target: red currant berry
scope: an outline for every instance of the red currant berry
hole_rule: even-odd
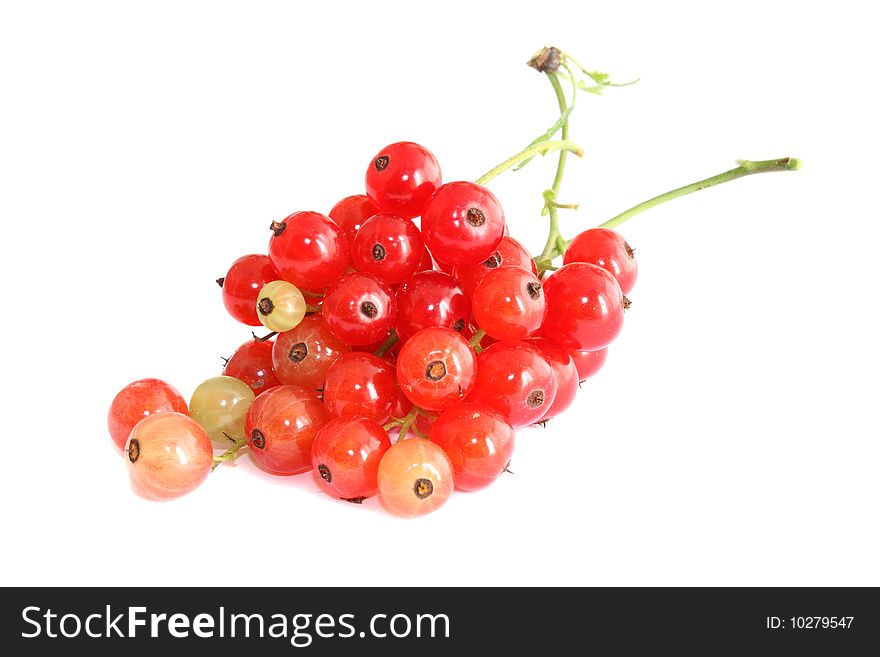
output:
[[[468,398],[469,402],[484,404],[499,412],[514,428],[536,423],[551,408],[556,394],[556,383],[552,367],[530,344],[520,341],[503,341],[491,345],[480,354],[477,360],[477,378],[472,392]]]
[[[430,271],[434,269],[434,262],[432,257],[428,249],[424,246],[422,254],[422,257],[416,270],[417,272],[426,271]]]
[[[351,352],[351,347],[333,335],[321,315],[312,315],[290,331],[279,334],[274,344],[272,355],[274,369],[277,379],[283,384],[298,385],[316,394],[323,388],[326,373],[330,366],[344,354]]]
[[[601,228],[592,228],[580,233],[571,241],[564,255],[564,264],[578,262],[595,264],[601,267],[613,275],[618,282],[623,294],[629,294],[636,282],[638,270],[633,250],[620,234],[612,230]]]
[[[528,270],[537,275],[537,270],[534,260],[526,249],[512,237],[505,235],[494,252],[485,260],[479,264],[467,266],[458,266],[454,268],[453,274],[466,294],[471,297],[477,285],[488,272],[500,267],[517,267]]]
[[[274,373],[272,357],[273,342],[269,341],[250,340],[238,348],[226,363],[223,372],[225,376],[237,378],[245,383],[258,395],[280,384]]]
[[[584,263],[571,263],[562,267],[544,280],[544,292],[546,300],[546,314],[540,335],[550,338],[568,350],[586,350],[593,351],[604,348],[613,341],[622,328],[624,308],[629,303],[623,295],[615,278],[605,270],[595,265]]]
[[[248,413],[245,424],[245,433],[253,460],[263,469],[272,474],[281,475],[295,475],[311,470],[311,454],[312,444],[318,432],[328,421],[327,413],[322,403],[309,391],[298,386],[283,385],[272,389],[255,400]]]
[[[572,351],[570,354],[577,369],[579,381],[582,382],[593,376],[597,372],[601,369],[607,358],[607,348],[594,351]]]
[[[387,432],[372,419],[358,416],[348,416],[333,419],[320,430],[312,446],[312,470],[318,486],[325,492],[333,497],[358,503],[378,493],[378,468],[382,458],[391,445]]]
[[[398,442],[386,451],[380,463],[377,478],[380,500],[392,514],[408,517],[423,515],[435,510],[444,504],[453,493],[453,472],[449,459],[441,447],[427,440],[415,438]]]
[[[387,422],[399,393],[396,381],[395,367],[384,360],[368,353],[355,352],[344,355],[328,369],[324,386],[323,400],[329,414],[337,417],[351,415],[363,416],[381,423]]]
[[[257,314],[256,307],[259,293],[263,286],[280,277],[267,256],[254,254],[241,257],[233,263],[225,277],[216,281],[221,285],[223,302],[230,315],[238,321],[251,326],[257,326],[261,324]]]
[[[389,213],[382,213],[372,217],[363,224],[352,244],[352,261],[355,268],[362,272],[370,274],[392,285],[397,285],[405,281],[417,271],[424,255],[425,249],[421,233],[411,220]]]
[[[317,212],[295,212],[280,222],[273,222],[271,227],[273,234],[269,246],[269,258],[281,277],[302,289],[315,291],[325,287],[343,275],[350,266],[349,247],[345,232],[329,218]]]
[[[514,431],[501,415],[485,405],[464,403],[448,408],[435,420],[431,435],[431,441],[439,445],[449,457],[453,470],[455,489],[473,492],[488,486],[506,469],[514,449]]]
[[[577,368],[572,358],[568,352],[553,341],[546,338],[530,338],[526,342],[532,345],[537,351],[550,365],[554,374],[556,385],[556,394],[552,404],[539,421],[545,421],[557,416],[567,409],[573,402],[577,393],[579,380]]]
[[[475,319],[477,324],[491,336],[499,340],[519,340],[531,335],[541,327],[545,312],[545,301],[540,280],[532,272],[516,267],[500,267],[487,273],[478,284],[472,298]]]
[[[197,488],[207,477],[213,465],[213,452],[211,440],[199,424],[185,415],[175,412],[164,412],[144,418],[134,427],[124,447],[127,467],[132,487],[137,494],[150,499],[165,500],[181,496]]]
[[[414,275],[400,287],[396,295],[398,312],[395,329],[400,339],[404,342],[421,329],[433,326],[441,326],[462,332],[469,320],[471,313],[471,304],[452,276],[440,271],[422,271]]]
[[[136,381],[125,386],[113,399],[108,415],[108,428],[112,439],[119,449],[123,449],[132,430],[143,418],[157,413],[169,411],[188,414],[188,407],[185,400],[176,389],[167,383],[158,379],[149,378]]]
[[[386,336],[393,326],[397,311],[397,306],[393,291],[387,284],[368,274],[355,272],[341,278],[329,288],[325,296],[322,311],[327,326],[336,337],[350,345],[356,346],[374,343]]]
[[[379,208],[365,195],[356,195],[347,197],[338,202],[329,212],[329,216],[338,226],[344,230],[350,243],[354,240],[358,230],[367,219],[380,212]]]
[[[439,165],[432,153],[418,144],[410,142],[398,142],[385,147],[373,158],[366,172],[365,181],[367,194],[382,211],[398,213],[408,218],[420,216],[437,188],[441,185],[441,173]]]
[[[499,202],[489,190],[474,183],[461,181],[445,184],[438,189],[422,216],[422,228],[424,240],[435,259],[455,266],[479,264],[491,256],[503,239],[505,226],[504,214]]]
[[[464,398],[472,389],[476,374],[474,353],[467,342],[459,333],[445,327],[430,327],[417,332],[402,347],[397,360],[397,378],[402,391],[412,403],[426,410],[441,410]]]

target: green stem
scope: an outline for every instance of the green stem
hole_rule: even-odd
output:
[[[541,142],[528,147],[498,165],[476,180],[477,184],[484,185],[505,171],[515,166],[521,162],[537,155],[559,150],[571,152],[579,157],[583,156],[583,150],[579,145],[567,140]]]
[[[419,413],[420,409],[416,406],[414,406],[402,421],[398,437],[397,442],[404,440],[408,434]]]
[[[232,446],[220,455],[215,455],[213,458],[213,462],[212,471],[218,467],[221,464],[228,461],[233,461],[240,455],[240,451],[247,446],[248,442],[246,438],[243,438],[234,440]]]
[[[487,332],[483,329],[478,329],[475,333],[470,340],[469,343],[472,349],[479,355],[482,351],[481,341],[485,336]]]
[[[558,222],[558,209],[562,206],[556,202],[564,175],[568,152],[562,151],[559,157],[556,173],[551,188],[544,193],[545,207],[550,221],[548,236],[541,254],[535,260],[540,272],[553,269],[552,260],[562,252],[559,247],[559,242],[564,241],[560,232]],[[568,107],[566,97],[557,74],[550,72],[547,76],[553,88],[561,114],[564,115]],[[569,132],[569,120],[564,120],[561,129],[561,136],[563,141],[568,140]]]
[[[392,328],[392,330],[385,341],[374,353],[374,355],[381,358],[398,342],[399,338],[395,331]]]
[[[733,169],[706,179],[670,191],[645,201],[623,212],[601,224],[602,228],[614,228],[644,211],[671,200],[720,184],[753,174],[781,171],[799,170],[802,161],[789,157],[784,158],[762,161],[754,161],[742,160],[738,161],[739,166]]]

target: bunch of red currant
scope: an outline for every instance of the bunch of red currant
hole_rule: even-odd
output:
[[[430,151],[414,142],[398,142],[380,150],[366,167],[366,194],[344,198],[325,214],[300,211],[272,224],[268,255],[247,255],[235,261],[219,283],[226,308],[235,319],[250,326],[264,325],[271,333],[243,344],[227,362],[223,374],[199,385],[188,405],[174,387],[150,378],[127,385],[113,400],[108,421],[112,438],[124,452],[134,489],[148,498],[167,499],[187,493],[202,483],[214,467],[245,452],[265,471],[282,477],[310,472],[319,487],[333,497],[358,503],[376,494],[391,513],[407,516],[421,515],[440,507],[455,490],[473,491],[489,485],[506,470],[514,450],[514,429],[556,417],[572,404],[580,382],[594,374],[605,361],[607,347],[619,333],[638,272],[632,249],[616,231],[601,227],[585,230],[568,243],[551,233],[550,247],[536,259],[508,233],[500,203],[485,186],[470,181],[442,182],[439,164]],[[560,171],[567,153],[580,151],[568,142],[538,141],[502,166],[507,168],[538,153],[560,150]],[[535,67],[553,77],[570,68],[557,50],[555,59]],[[545,197],[554,231],[556,185]],[[563,264],[557,269],[551,262],[564,251]]]

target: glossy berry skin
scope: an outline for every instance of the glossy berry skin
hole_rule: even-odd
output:
[[[556,381],[550,364],[528,343],[521,341],[502,341],[491,345],[480,354],[477,360],[477,380],[467,401],[486,405],[500,413],[514,428],[532,424],[541,419],[552,406],[556,393]]]
[[[311,449],[317,433],[329,420],[323,405],[311,392],[298,386],[285,385],[274,388],[258,398],[252,406],[246,418],[245,433],[253,460],[262,469],[272,474],[285,476],[298,474],[311,470]]]
[[[607,358],[607,348],[594,351],[572,351],[570,354],[577,369],[579,381],[582,382],[593,376],[597,372],[601,369]]]
[[[567,409],[574,402],[579,386],[579,380],[577,368],[570,354],[556,343],[546,338],[530,338],[526,342],[534,347],[537,351],[550,365],[553,371],[556,387],[556,394],[550,407],[539,421],[545,421],[557,416]]]
[[[595,265],[584,263],[571,263],[562,267],[544,280],[544,292],[546,300],[546,315],[540,334],[549,338],[568,350],[591,351],[602,349],[612,342],[622,329],[625,299],[615,278],[605,270]]]
[[[448,408],[435,420],[431,435],[431,441],[439,445],[449,457],[453,470],[455,489],[465,491],[476,491],[489,485],[505,470],[512,456],[514,445],[514,431],[501,415],[489,407],[481,404],[465,403]]]
[[[325,296],[322,308],[322,313],[329,329],[335,336],[349,345],[356,346],[372,344],[384,338],[392,328],[397,315],[397,306],[393,291],[388,284],[368,274],[355,272],[345,275],[329,288]]]
[[[313,475],[318,486],[330,496],[358,503],[378,493],[378,469],[382,458],[391,445],[387,432],[372,419],[359,416],[347,416],[332,419],[319,432],[313,444],[311,459]]]
[[[330,366],[344,354],[351,352],[351,347],[332,334],[321,315],[312,315],[304,319],[296,328],[278,335],[273,346],[272,359],[276,378],[283,384],[291,384],[300,386],[317,395],[319,390],[323,387],[326,373]]]
[[[240,380],[247,384],[257,396],[270,389],[280,384],[274,373],[272,358],[273,342],[269,341],[249,340],[238,348],[229,359],[224,367],[223,374]]]
[[[168,412],[188,413],[187,403],[178,391],[168,383],[158,379],[150,378],[136,381],[127,385],[116,395],[111,404],[108,415],[108,427],[112,441],[122,450],[134,426],[146,417],[157,413]]]
[[[354,241],[358,230],[367,219],[380,212],[379,207],[365,195],[353,195],[345,198],[338,202],[329,212],[329,216],[338,226],[344,230],[350,243]]]
[[[201,425],[218,448],[228,448],[232,440],[241,438],[244,433],[245,417],[255,398],[253,390],[244,382],[229,376],[218,376],[206,380],[196,388],[190,401],[190,416]]]
[[[217,280],[221,284],[223,302],[230,315],[238,321],[250,326],[259,326],[261,323],[257,315],[256,306],[258,294],[262,287],[268,283],[279,278],[278,273],[268,257],[264,255],[253,254],[244,256],[234,262],[224,278]]]
[[[396,515],[406,517],[412,517],[426,514],[437,509],[447,501],[454,489],[452,465],[442,448],[430,441],[418,438],[411,438],[394,444],[385,453],[380,463],[377,477],[380,500],[387,510]]]
[[[437,161],[433,154],[421,145],[411,142],[398,142],[387,146],[375,155],[368,166],[365,178],[366,193],[382,212],[394,212],[408,218],[416,217],[422,215],[429,201],[441,183],[441,171]]]
[[[619,233],[610,229],[598,228],[593,228],[582,232],[574,237],[564,253],[564,264],[576,262],[590,263],[601,267],[613,275],[617,280],[624,295],[629,294],[637,279],[638,270],[633,250]]]
[[[474,292],[472,300],[475,322],[490,335],[498,340],[519,340],[533,334],[541,327],[545,312],[545,301],[540,280],[532,272],[516,267],[499,267],[487,273],[478,284]]]
[[[307,305],[303,295],[297,287],[287,281],[280,280],[270,282],[261,289],[258,295],[257,308],[258,317],[263,325],[271,331],[281,332],[290,330],[299,324],[305,316],[307,309]]]
[[[401,390],[412,403],[426,410],[439,411],[463,399],[472,389],[476,376],[476,361],[474,353],[467,341],[458,333],[445,327],[430,327],[417,332],[401,348],[397,361],[397,377]]]
[[[384,424],[389,418],[399,392],[397,388],[395,366],[372,354],[363,352],[354,352],[344,355],[328,369],[324,385],[323,400],[328,413],[335,417],[350,415],[362,416]]]
[[[476,265],[454,267],[453,275],[469,298],[473,295],[475,288],[485,275],[499,267],[519,267],[537,275],[537,268],[531,255],[521,244],[509,235],[505,235],[493,253],[486,260]]]
[[[439,188],[422,216],[422,229],[424,240],[435,259],[455,266],[476,265],[486,260],[496,249],[504,236],[505,222],[503,210],[495,196],[486,188],[471,182],[460,181],[446,184]]]
[[[417,271],[424,255],[425,249],[420,231],[411,220],[392,213],[382,213],[369,218],[361,227],[351,246],[353,266],[359,271],[370,274],[391,285],[397,285],[405,281]]]
[[[304,290],[316,291],[327,286],[344,274],[350,265],[349,246],[345,231],[327,217],[317,212],[295,212],[280,222],[273,222],[271,227],[273,232],[269,245],[269,257],[281,278]]]
[[[185,415],[175,412],[166,412],[149,416],[134,427],[125,446],[125,460],[132,487],[136,493],[148,499],[163,500],[173,499],[190,492],[199,486],[210,474],[213,463],[213,452],[210,438],[198,423]]]
[[[396,295],[398,312],[395,330],[402,341],[407,340],[419,330],[433,326],[441,326],[461,332],[469,321],[471,314],[471,305],[467,297],[452,276],[441,271],[423,271],[415,274],[399,288]]]

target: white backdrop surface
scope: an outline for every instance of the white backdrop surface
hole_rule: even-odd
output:
[[[879,585],[877,359],[877,143],[874,29],[858,3],[744,2],[721,9],[699,2],[411,3],[48,2],[4,3],[0,12],[0,214],[2,218],[4,466],[0,584],[460,585]],[[377,148],[402,138],[423,143],[438,155],[446,180],[473,179],[541,133],[556,117],[551,89],[524,61],[543,45],[559,45],[588,66],[640,84],[579,100],[571,135],[587,149],[583,160],[570,162],[560,201],[582,204],[562,218],[567,237],[657,193],[723,171],[737,158],[801,157],[803,171],[748,178],[653,209],[620,229],[636,250],[641,272],[624,330],[601,373],[585,385],[573,409],[543,429],[522,430],[510,474],[479,494],[457,494],[439,513],[410,522],[386,515],[375,500],[360,507],[331,501],[305,476],[289,479],[261,474],[250,462],[219,470],[200,490],[175,502],[156,504],[135,497],[105,429],[106,409],[117,390],[131,380],[155,375],[189,395],[250,334],[225,314],[215,282],[238,255],[266,250],[269,222],[301,208],[326,212],[340,197],[362,192],[364,168]],[[492,182],[515,235],[537,251],[545,233],[540,194],[554,175],[549,158]]]

